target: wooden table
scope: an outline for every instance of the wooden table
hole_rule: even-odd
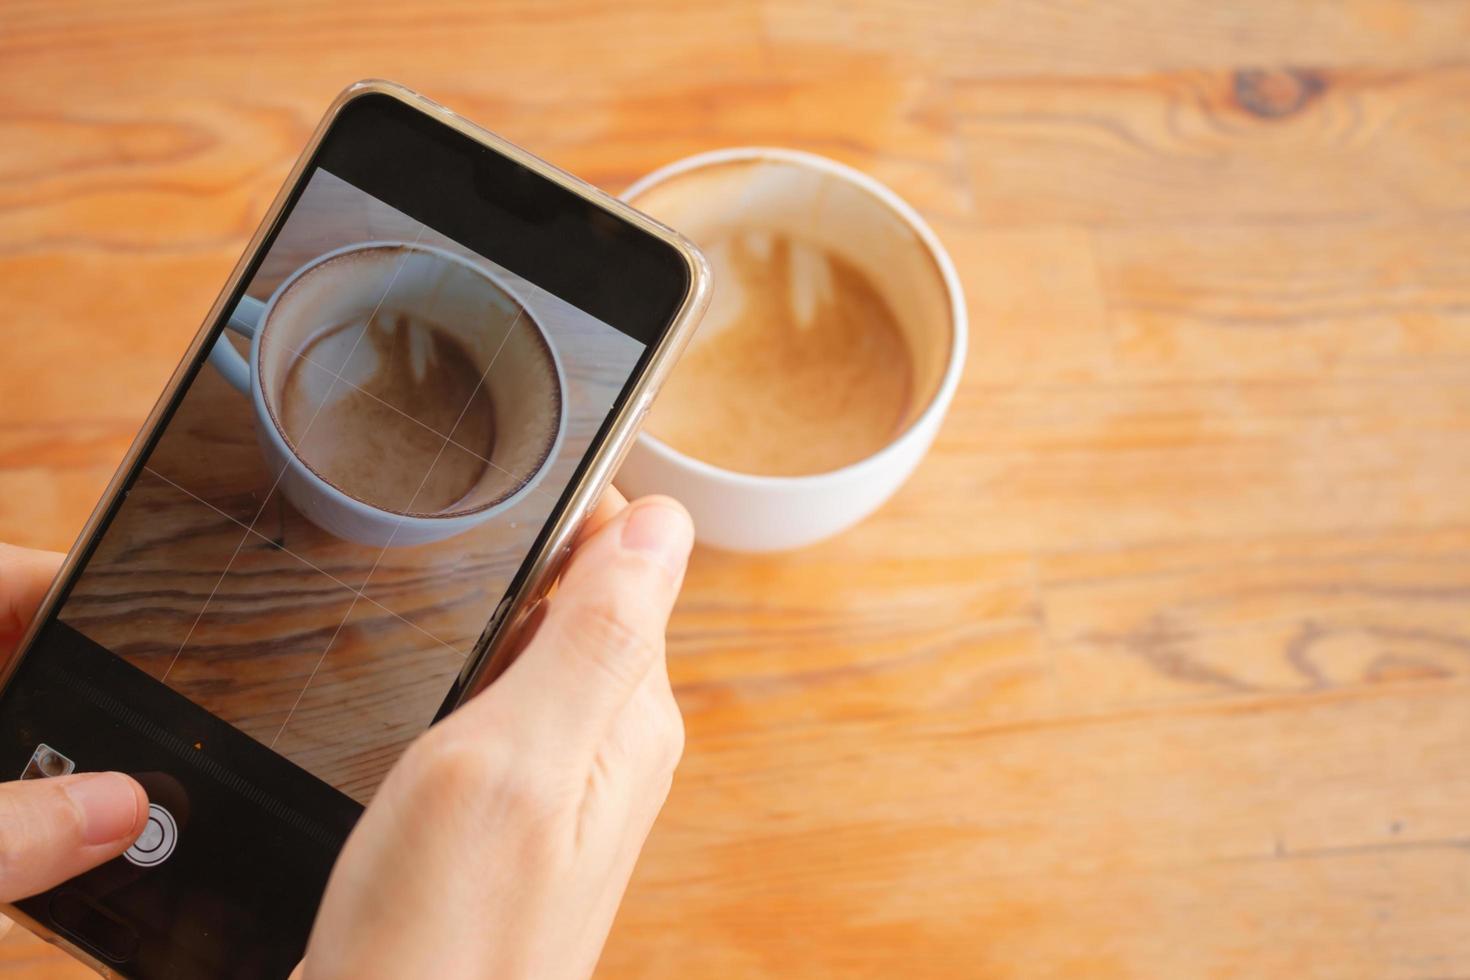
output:
[[[48,0],[0,7],[0,418],[0,539],[63,548],[76,532],[323,106],[345,81],[371,74],[401,79],[611,190],[682,154],[737,143],[794,145],[845,160],[889,183],[927,214],[959,263],[973,314],[972,356],[950,419],[925,466],[880,514],[831,543],[762,560],[699,552],[671,634],[672,673],[690,730],[686,762],[615,925],[603,977],[1470,976],[1470,74],[1466,1],[890,2],[336,3],[98,5]],[[65,961],[18,932],[0,946],[10,976],[63,975]]]

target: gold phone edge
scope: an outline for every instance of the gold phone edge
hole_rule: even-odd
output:
[[[565,562],[571,541],[631,447],[646,409],[691,337],[709,301],[710,277],[705,258],[687,239],[615,197],[571,175],[401,84],[368,78],[348,86],[332,101],[280,188],[204,320],[71,547],[9,662],[0,669],[0,691],[8,684],[43,624],[50,618],[62,586],[74,574],[81,544],[91,538],[121,491],[125,476],[135,467],[145,442],[174,398],[189,366],[198,358],[207,337],[278,218],[326,133],[349,102],[370,94],[387,95],[488,146],[665,242],[680,254],[689,269],[690,287],[644,372],[623,403],[595,460],[578,482],[550,535],[515,594],[502,599],[460,676],[462,694],[456,707],[495,678],[511,661],[495,659],[548,590]],[[1,912],[105,977],[127,976],[9,902],[0,904]]]

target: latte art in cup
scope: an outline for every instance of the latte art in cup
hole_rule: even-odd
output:
[[[407,311],[378,310],[369,321],[354,320],[328,328],[314,338],[290,367],[280,398],[282,431],[305,463],[322,478],[367,504],[387,510],[434,514],[453,510],[485,477],[495,442],[495,413],[491,395],[471,354],[454,334]],[[463,452],[443,453],[449,435]],[[325,365],[343,363],[340,374],[333,374]]]
[[[923,219],[889,189],[846,165],[798,151],[762,146],[708,152],[672,164],[637,182],[625,195],[630,202],[685,234],[706,253],[714,272],[710,311],[664,387],[617,480],[627,494],[666,493],[683,501],[693,517],[698,541],[738,551],[778,551],[810,544],[852,525],[881,505],[907,477],[928,449],[956,390],[965,359],[967,328],[963,295],[953,263]]]
[[[836,253],[798,238],[759,229],[734,229],[701,243],[714,277],[712,304],[693,343],[666,384],[648,422],[648,430],[678,450],[735,472],[776,476],[805,475],[838,469],[876,453],[896,436],[907,418],[914,388],[912,358],[892,310],[865,274]]]
[[[229,329],[252,339],[246,355],[221,336],[212,347],[209,360],[231,385],[252,400],[261,450],[283,496],[319,528],[359,544],[407,546],[442,540],[489,521],[532,491],[559,450],[566,428],[565,382],[556,352],[541,325],[521,300],[470,260],[432,246],[398,242],[363,242],[326,253],[301,266],[280,284],[267,302],[243,296],[229,319]]]

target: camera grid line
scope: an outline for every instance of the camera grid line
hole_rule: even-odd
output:
[[[440,432],[436,429],[347,379],[330,368],[313,359],[302,350],[287,348],[290,353],[328,375],[345,386],[352,389],[413,423],[433,435],[446,439],[448,444],[454,446],[507,476],[515,477],[515,474],[467,446]],[[531,491],[541,494],[546,492],[539,486],[534,486]],[[511,329],[518,321],[519,315],[517,320],[512,322]],[[509,338],[509,329],[505,338]]]
[[[299,553],[281,544],[244,523],[155,470],[145,465],[146,472],[196,501],[233,524],[246,530],[248,539],[252,536],[293,558],[332,581],[346,591],[367,601],[446,649],[462,657],[467,657],[466,653],[419,625],[413,622],[362,591],[353,587],[304,557]]]
[[[276,735],[268,745],[273,748],[285,730],[315,678],[357,602],[356,597],[349,606],[348,612],[328,643],[312,672],[308,677]],[[473,402],[475,396],[484,385],[487,376],[522,316],[522,310],[509,325],[500,343],[483,372],[474,390],[466,400],[450,431],[456,428]],[[407,519],[406,515],[400,516],[386,543],[380,551],[363,583],[363,590],[367,588],[383,557],[392,546],[394,537]],[[438,453],[427,469],[410,503],[410,509],[427,482],[450,440],[446,437]]]
[[[263,499],[261,505],[231,556],[172,659],[159,680],[165,681],[176,665],[194,632],[224,581],[249,536],[249,531],[253,528],[285,474],[287,468],[284,464]],[[393,286],[407,261],[407,253],[398,262],[370,318],[375,317],[390,294]],[[312,425],[320,414],[322,406],[318,406],[303,432],[303,436],[310,431]],[[427,228],[420,223],[414,244],[418,242]],[[351,357],[362,338],[358,336],[347,356]]]

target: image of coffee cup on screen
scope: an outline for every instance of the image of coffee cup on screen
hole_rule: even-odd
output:
[[[401,749],[432,720],[644,352],[643,344],[509,268],[369,195],[332,173],[317,171],[253,269],[202,365],[189,381],[62,611],[64,622],[149,675],[359,802],[366,801]]]
[[[223,332],[211,352],[210,363],[252,406],[257,439],[286,499],[320,528],[349,541],[379,547],[423,544],[452,537],[508,511],[539,483],[566,433],[564,374],[551,340],[524,303],[486,271],[458,255],[426,245],[378,241],[340,247],[309,261],[284,280],[266,302],[244,296],[230,317],[229,330],[250,341],[243,354]]]

